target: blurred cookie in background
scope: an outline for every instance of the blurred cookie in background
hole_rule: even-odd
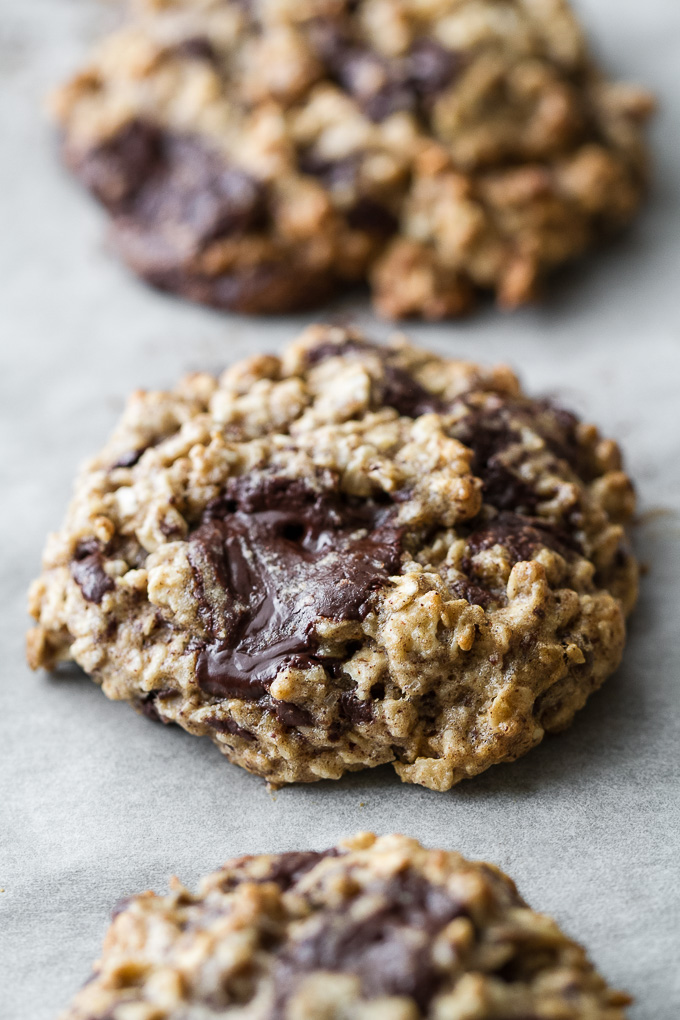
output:
[[[592,59],[575,18],[565,0],[225,0],[137,0],[124,27],[103,42],[86,67],[53,97],[66,163],[109,211],[115,248],[135,272],[156,286],[214,306],[254,313],[274,313],[315,306],[350,283],[369,281],[376,310],[384,316],[438,319],[467,312],[485,291],[508,309],[533,299],[544,276],[627,224],[636,213],[645,190],[647,158],[641,130],[654,105],[647,91],[606,78]]]

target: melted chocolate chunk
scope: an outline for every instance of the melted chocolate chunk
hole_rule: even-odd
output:
[[[264,194],[260,184],[243,171],[227,165],[222,157],[196,138],[167,136],[164,140],[163,157],[158,170],[135,196],[133,208],[126,212],[148,229],[153,225],[166,234],[180,229],[190,235],[193,244],[204,245],[219,238],[238,235],[263,226],[265,218]]]
[[[474,409],[454,427],[452,434],[474,452],[470,471],[483,481],[483,500],[499,510],[531,512],[536,508],[538,498],[534,490],[513,471],[502,463],[500,456],[508,447],[520,439],[518,432],[508,424],[505,407]]]
[[[372,120],[378,123],[394,112],[415,109],[416,95],[400,62],[387,60],[361,42],[352,38],[329,20],[317,19],[309,25],[311,43],[317,55],[325,65],[329,77],[334,80],[354,98],[363,111]]]
[[[356,203],[346,214],[346,219],[350,227],[370,233],[388,236],[394,233],[398,226],[398,220],[390,210],[380,203],[368,197],[362,197]]]
[[[301,152],[298,156],[298,168],[300,172],[318,178],[330,192],[337,191],[343,192],[356,190],[359,180],[361,161],[356,154],[336,160],[330,160],[320,156],[312,148]],[[350,228],[388,237],[398,229],[398,220],[388,208],[374,199],[367,196],[361,196],[345,213],[345,218]]]
[[[399,109],[411,108],[413,97],[404,89],[403,83],[393,76],[393,68],[378,54],[366,46],[353,39],[336,24],[327,19],[316,19],[309,24],[310,40],[317,55],[325,65],[328,76],[340,84],[359,104],[368,117],[376,121]]]
[[[180,57],[206,61],[215,64],[218,60],[216,52],[212,44],[208,38],[203,36],[195,36],[183,40],[173,47],[173,53]]]
[[[152,691],[138,702],[142,714],[154,722],[161,722],[166,725],[168,720],[162,718],[158,711],[156,704],[156,698],[166,698],[174,694],[172,687],[164,687],[162,691]]]
[[[400,415],[414,418],[427,413],[442,413],[444,409],[442,403],[438,398],[423,387],[405,370],[389,365],[384,366],[384,381],[381,393],[380,402],[394,408]]]
[[[532,515],[538,503],[538,495],[515,471],[503,463],[500,455],[511,445],[520,441],[518,427],[524,422],[540,436],[547,448],[557,459],[565,461],[580,478],[590,482],[594,476],[582,453],[577,437],[578,417],[546,400],[534,402],[531,408],[507,398],[503,403],[485,408],[472,408],[453,430],[453,435],[473,450],[472,472],[483,480],[484,501],[498,509]]]
[[[217,239],[259,229],[266,224],[266,204],[263,186],[245,172],[228,165],[220,154],[196,137],[171,135],[141,121],[133,121],[113,138],[78,160],[76,170],[95,196],[120,217],[117,227],[121,234],[119,241],[134,250],[133,232],[140,233],[136,245],[138,259],[154,259],[160,262],[179,247],[189,253]]]
[[[373,716],[371,702],[367,700],[360,700],[351,691],[345,691],[340,695],[339,704],[340,714],[352,724],[367,723],[371,721]]]
[[[148,447],[143,447],[138,449],[132,450],[120,456],[116,462],[112,465],[112,469],[119,468],[130,468],[137,464],[142,455]]]
[[[334,491],[313,491],[303,481],[274,476],[255,482],[247,476],[230,481],[224,497],[210,506],[190,540],[190,555],[205,620],[213,639],[200,648],[197,666],[199,686],[211,696],[260,699],[280,670],[288,664],[302,669],[319,660],[314,629],[319,618],[362,620],[370,610],[372,597],[401,566],[401,530],[395,526],[393,508],[352,499]],[[290,720],[294,705],[281,710]]]
[[[275,882],[283,892],[287,891],[302,877],[321,861],[326,858],[339,856],[339,851],[335,848],[326,851],[316,852],[315,851],[282,853],[272,864],[270,871],[262,881]]]
[[[494,599],[493,595],[490,591],[464,579],[457,579],[449,583],[449,587],[452,594],[455,598],[464,599],[471,604],[487,608]]]
[[[390,349],[349,337],[336,344],[327,342],[310,349],[307,353],[307,364],[312,365],[320,363],[329,358],[351,355],[361,356],[366,354],[377,355],[383,363],[383,380],[376,397],[376,403],[393,407],[400,415],[415,418],[426,413],[444,413],[446,408],[443,402],[436,396],[419,384],[408,372],[389,363]]]
[[[138,231],[128,231],[125,219],[117,221],[115,232],[117,244],[122,256],[147,280],[159,289],[182,295],[190,300],[216,307],[251,314],[277,314],[309,308],[330,297],[337,290],[337,280],[330,270],[321,268],[300,273],[287,261],[274,259],[270,262],[243,266],[229,273],[217,275],[186,270],[183,253],[155,247],[153,231],[147,239]],[[173,254],[178,256],[173,264]]]
[[[387,70],[385,74],[385,81],[379,88],[363,91],[357,87],[362,80],[363,75],[361,69],[367,63],[363,54],[346,74],[345,80],[346,86],[358,101],[367,117],[375,123],[379,123],[396,112],[413,112],[415,107],[415,97],[408,85],[397,76]],[[354,83],[354,90],[350,85]]]
[[[327,342],[321,343],[309,349],[306,353],[306,360],[309,367],[318,364],[330,358],[344,356],[348,354],[355,354],[359,356],[366,353],[376,355],[384,359],[387,351],[380,345],[357,339],[350,336],[337,343]]]
[[[210,717],[205,720],[207,724],[211,726],[218,731],[232,734],[248,741],[252,741],[256,739],[250,731],[244,729],[234,720],[230,718],[224,718]]]
[[[533,489],[512,471],[494,459],[479,472],[483,482],[483,495],[484,501],[501,510],[515,509],[530,512],[536,508],[539,499]],[[473,475],[478,472],[473,469]]]
[[[433,40],[422,39],[415,42],[408,56],[408,69],[409,79],[416,91],[423,97],[433,96],[447,88],[455,79],[462,68],[462,60],[460,54],[450,50]]]
[[[247,872],[247,865],[258,859],[251,855],[244,856],[231,863],[236,866],[225,873],[220,887],[225,890],[232,889],[244,882],[261,884],[272,882],[277,884],[283,893],[288,891],[309,871],[323,859],[341,856],[343,852],[336,847],[322,851],[299,851],[285,852],[274,857],[267,872],[259,877],[255,877]]]
[[[376,881],[366,889],[367,893],[381,898],[383,904],[359,920],[349,919],[346,913],[340,913],[319,926],[313,934],[284,949],[276,974],[276,984],[279,993],[274,1015],[281,1018],[285,1012],[285,1003],[305,973],[316,970],[350,973],[359,977],[366,998],[391,995],[411,996],[424,1012],[438,988],[439,976],[431,954],[432,941],[445,925],[464,912],[444,887],[434,885],[415,873],[407,870],[387,881]]]
[[[425,116],[430,99],[453,83],[462,68],[461,56],[432,40],[423,39],[416,41],[405,58],[389,60],[357,39],[352,37],[330,21],[319,19],[309,25],[312,45],[325,66],[329,76],[351,95],[370,119],[378,123],[394,113],[402,111],[418,112]]]
[[[99,544],[94,538],[79,543],[75,551],[74,558],[71,563],[71,575],[78,585],[84,598],[88,601],[99,604],[106,593],[113,590],[115,586],[114,581],[103,569],[104,557]]]
[[[71,160],[79,177],[96,198],[113,211],[121,209],[153,175],[161,159],[162,143],[161,132],[153,126],[140,120],[133,120],[110,139],[93,149],[83,156],[78,156]]]
[[[531,559],[535,551],[542,546],[546,546],[567,557],[579,548],[573,537],[562,530],[538,519],[507,512],[501,512],[496,519],[472,532],[467,539],[468,550],[471,555],[499,544],[509,551],[514,563]]]
[[[354,155],[336,160],[331,160],[321,157],[312,148],[298,154],[298,167],[300,172],[318,178],[329,191],[340,189],[354,188],[357,182],[360,165],[359,159]]]
[[[272,705],[279,720],[286,726],[293,728],[313,725],[313,720],[311,714],[305,709],[292,703],[275,699],[272,699]]]
[[[586,481],[592,481],[597,475],[593,473],[585,458],[577,437],[579,419],[573,413],[546,399],[540,402],[538,406],[545,416],[546,424],[540,431],[544,441],[555,457],[565,461],[579,477]]]

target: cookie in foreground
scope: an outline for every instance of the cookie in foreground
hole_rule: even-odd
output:
[[[540,741],[546,731],[561,730],[619,663],[625,640],[625,618],[636,597],[637,570],[625,533],[635,500],[616,445],[560,407],[525,396],[511,371],[436,356],[397,337],[388,346],[373,344],[351,329],[313,325],[279,357],[258,355],[227,369],[221,377],[190,375],[171,393],[136,392],[107,446],[81,470],[63,528],[47,542],[41,578],[31,587],[31,611],[38,623],[29,636],[29,660],[35,668],[73,659],[114,699],[128,700],[145,714],[212,738],[226,757],[275,784],[339,777],[345,771],[392,762],[401,779],[441,790],[498,762],[516,759]]]
[[[189,1020],[212,1016],[231,1016],[251,1020],[416,1020],[557,1020],[624,1020],[628,996],[609,988],[590,963],[583,948],[563,934],[553,919],[529,909],[509,877],[490,864],[467,861],[457,853],[426,849],[405,836],[362,833],[325,852],[297,852],[236,858],[202,881],[195,895],[175,881],[168,896],[148,892],[128,898],[118,907],[90,982],[80,992],[60,1020]]]
[[[77,176],[110,212],[114,245],[133,270],[156,286],[214,306],[265,314],[316,305],[347,284],[369,280],[377,310],[388,317],[421,316],[434,319],[466,313],[481,292],[494,293],[500,304],[510,308],[532,299],[542,278],[621,228],[634,217],[645,191],[647,157],[641,129],[654,104],[643,89],[606,79],[593,60],[566,0],[307,0],[293,4],[276,0],[138,1],[129,22],[100,46],[88,65],[56,94],[53,106],[62,131],[64,159]]]

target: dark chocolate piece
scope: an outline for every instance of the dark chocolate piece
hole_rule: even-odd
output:
[[[575,539],[561,529],[538,519],[502,511],[494,520],[477,528],[467,538],[468,553],[472,555],[498,544],[509,550],[514,563],[531,559],[535,551],[542,546],[546,546],[567,557],[575,551],[579,551]]]
[[[337,344],[323,343],[307,351],[307,362],[311,365],[318,364],[329,358],[347,356],[377,355],[383,362],[383,381],[375,396],[375,404],[392,406],[400,415],[415,418],[426,413],[443,413],[447,409],[440,399],[422,386],[405,370],[388,363],[391,352],[390,348],[349,337]]]
[[[189,270],[178,264],[182,259],[166,261],[167,253],[147,246],[143,233],[128,228],[124,220],[118,220],[114,232],[117,245],[126,261],[151,284],[161,290],[179,294],[192,301],[249,314],[272,314],[312,307],[333,294],[337,288],[337,279],[327,270],[312,271],[307,265],[297,268],[290,260],[266,262],[244,267],[225,275],[211,275]]]
[[[274,1015],[278,1018],[285,1016],[285,1003],[305,973],[318,970],[350,973],[359,977],[366,998],[393,995],[411,996],[423,1011],[436,992],[439,980],[431,949],[432,940],[450,921],[464,913],[459,903],[453,899],[445,888],[432,884],[409,869],[386,881],[376,880],[365,889],[365,894],[379,896],[383,903],[370,914],[359,921],[351,920],[343,913],[324,921],[310,934],[284,949],[275,976],[278,994]],[[414,930],[422,937],[414,939]]]
[[[179,57],[206,61],[214,64],[217,63],[217,54],[212,44],[208,38],[204,36],[195,36],[184,39],[172,48],[172,52]]]
[[[585,481],[592,481],[597,475],[593,473],[587,463],[577,437],[579,421],[576,415],[558,405],[551,400],[547,399],[537,402],[537,409],[545,413],[546,425],[540,429],[541,434],[548,447],[556,458],[566,461],[575,473]]]
[[[380,403],[393,407],[400,415],[414,418],[427,413],[443,413],[444,408],[439,398],[425,389],[406,371],[388,364],[384,369],[384,382],[380,395]]]
[[[318,57],[324,63],[329,79],[334,80],[354,98],[366,116],[378,123],[394,112],[414,110],[416,102],[416,93],[409,81],[407,69],[398,62],[389,61],[329,20],[319,18],[309,23],[309,38]]]
[[[122,209],[154,174],[161,158],[162,136],[158,128],[142,120],[132,120],[112,137],[84,154],[66,151],[66,158],[87,188],[112,212]]]
[[[483,482],[483,501],[500,510],[531,513],[538,503],[538,497],[532,488],[518,475],[503,463],[500,456],[513,443],[519,442],[520,437],[516,429],[508,424],[507,413],[513,409],[509,401],[504,404],[495,405],[490,408],[473,408],[452,430],[452,435],[473,451],[471,472]]]
[[[339,284],[332,269],[314,269],[306,263],[297,267],[273,255],[271,261],[242,265],[232,272],[215,274],[196,268],[197,256],[213,241],[264,229],[268,220],[266,188],[246,173],[228,165],[224,158],[196,137],[172,136],[145,122],[136,119],[108,141],[85,153],[65,147],[65,158],[79,178],[112,213],[112,239],[122,257],[133,270],[157,288],[179,294],[193,301],[246,313],[266,314],[308,308],[331,296]]]
[[[451,85],[463,67],[461,55],[446,48],[434,40],[423,38],[414,43],[407,58],[408,78],[413,87],[421,97],[426,98],[434,96]]]
[[[190,537],[190,555],[206,625],[213,638],[199,650],[197,669],[199,686],[214,697],[260,699],[283,665],[305,668],[318,659],[314,629],[318,619],[360,620],[370,611],[372,595],[400,568],[401,530],[395,525],[393,508],[351,499],[336,491],[314,491],[301,481],[273,475],[255,482],[247,477],[231,480],[224,497],[207,508],[200,525]],[[290,721],[296,705],[278,710]]]
[[[129,468],[136,465],[147,447],[142,447],[142,448],[131,450],[126,453],[121,455],[116,462],[112,465],[112,469],[121,468]]]
[[[398,225],[398,220],[388,208],[375,200],[368,197],[362,197],[346,212],[346,219],[350,227],[373,234],[388,236],[396,232]]]
[[[76,171],[87,186],[114,214],[114,237],[135,267],[146,273],[172,267],[217,239],[239,235],[265,227],[267,220],[266,196],[263,186],[247,173],[230,165],[221,154],[197,137],[165,133],[141,120],[130,123],[111,139],[84,155],[69,157]]]
[[[293,728],[313,725],[313,719],[310,713],[302,707],[289,702],[272,699],[272,705],[279,720],[286,726]]]
[[[473,450],[472,472],[482,479],[484,501],[501,510],[532,514],[538,504],[538,496],[516,471],[503,463],[500,456],[509,446],[520,441],[519,427],[523,421],[539,434],[552,454],[557,458],[565,461],[580,478],[590,482],[593,476],[583,457],[577,437],[578,420],[576,416],[547,400],[534,402],[532,408],[506,397],[502,402],[496,402],[490,407],[471,407],[468,413],[454,428],[452,434]]]
[[[244,882],[262,884],[270,882],[276,883],[283,893],[287,892],[309,871],[322,860],[341,856],[344,851],[336,847],[321,851],[294,851],[277,854],[271,862],[268,872],[256,877],[248,873],[247,866],[258,857],[247,855],[237,859],[231,863],[221,885],[223,889],[232,889]]]
[[[330,160],[320,156],[312,149],[301,150],[298,156],[298,167],[301,173],[318,178],[328,190],[333,191],[339,189],[353,188],[356,183],[360,167],[360,159],[354,155],[335,160]]]
[[[322,342],[311,348],[306,352],[306,363],[311,366],[318,364],[328,359],[348,355],[357,355],[368,354],[377,355],[381,358],[385,358],[388,352],[386,348],[378,344],[349,336],[337,343],[327,342]]]
[[[275,882],[283,892],[287,891],[301,878],[322,860],[331,857],[336,857],[341,854],[336,847],[325,851],[294,851],[280,854],[272,864],[270,871],[262,881],[268,881]]]
[[[144,716],[154,722],[162,722],[161,716],[158,712],[155,701],[155,692],[152,692],[136,703]]]
[[[338,77],[340,82],[357,101],[367,117],[375,123],[379,123],[394,113],[415,111],[416,103],[416,94],[396,68],[393,68],[372,53],[360,50],[351,52],[346,58]],[[367,85],[372,78],[381,83]]]
[[[158,711],[157,704],[157,698],[167,698],[177,693],[171,688],[164,688],[158,690],[152,691],[139,701],[138,705],[145,716],[153,721],[166,724],[171,720],[164,720]]]
[[[75,551],[74,558],[71,563],[71,575],[78,585],[84,598],[90,602],[99,604],[106,593],[113,590],[115,586],[114,580],[103,570],[104,557],[99,544],[96,539],[89,539],[79,543]]]
[[[371,702],[367,700],[360,700],[351,691],[345,691],[340,695],[339,704],[341,715],[353,724],[363,723],[367,723],[371,721],[373,716]]]
[[[210,717],[205,720],[206,724],[210,725],[214,729],[220,732],[225,732],[242,738],[248,741],[252,741],[256,739],[254,735],[249,731],[243,728],[234,720],[228,717],[224,718]]]
[[[165,238],[180,229],[190,237],[192,247],[203,246],[219,238],[238,235],[262,226],[265,220],[264,192],[260,184],[243,171],[228,165],[223,157],[197,138],[166,135],[163,140],[162,158],[155,172],[138,192],[126,214],[143,227],[144,231],[156,230]]]
[[[400,60],[388,60],[358,40],[352,38],[331,22],[318,19],[310,26],[310,38],[315,51],[326,67],[329,77],[337,81],[358,103],[367,117],[378,123],[394,113],[402,111],[418,112],[423,116],[427,114],[428,101],[453,83],[463,66],[460,54],[450,50],[433,40],[421,39],[415,42],[406,57]]]
[[[464,599],[471,604],[478,605],[485,609],[495,600],[493,595],[490,591],[464,579],[457,579],[449,583],[450,590],[454,598],[460,599]]]

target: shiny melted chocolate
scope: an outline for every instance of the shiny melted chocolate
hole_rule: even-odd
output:
[[[223,498],[210,505],[190,539],[190,555],[203,615],[212,639],[200,648],[197,670],[199,686],[210,695],[223,698],[235,697],[255,700],[263,696],[281,668],[287,665],[306,667],[319,659],[315,629],[318,619],[361,620],[370,612],[372,596],[400,569],[402,530],[396,526],[394,508],[365,500],[355,500],[335,490],[314,490],[303,481],[276,476],[256,480],[246,476],[230,481]]]

